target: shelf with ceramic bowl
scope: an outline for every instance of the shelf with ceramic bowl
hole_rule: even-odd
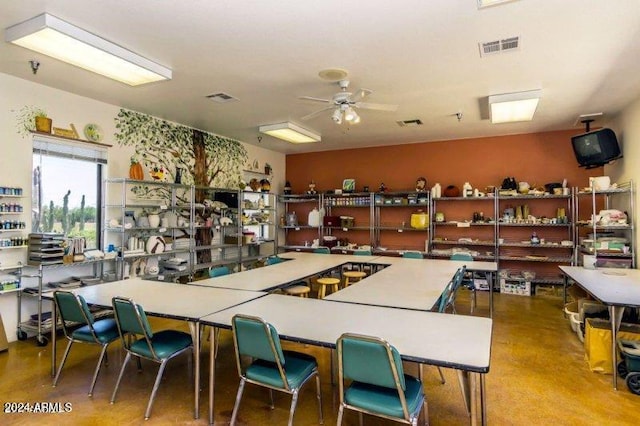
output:
[[[454,245],[477,246],[486,246],[491,247],[495,246],[495,242],[490,240],[469,240],[465,239],[453,240],[442,240],[434,239],[432,244],[449,245]]]
[[[560,263],[571,264],[573,257],[550,256],[538,255],[525,255],[521,256],[509,255],[500,255],[499,258],[500,261],[508,261],[531,262],[556,263]]]

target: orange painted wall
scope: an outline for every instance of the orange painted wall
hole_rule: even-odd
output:
[[[578,167],[571,147],[570,136],[580,133],[579,129],[541,133],[442,141],[402,145],[286,155],[286,179],[291,182],[293,193],[301,193],[307,190],[308,182],[313,179],[316,183],[318,192],[341,187],[343,178],[355,178],[358,192],[367,184],[373,192],[383,181],[390,190],[408,190],[413,188],[417,177],[425,176],[429,187],[438,182],[444,187],[452,183],[461,188],[465,181],[469,181],[474,187],[483,188],[488,185],[500,185],[505,176],[514,176],[517,180],[539,185],[551,182],[560,182],[567,177],[570,186],[588,186],[588,177],[603,175],[603,168],[598,168],[587,171]]]
[[[437,181],[443,188],[451,184],[461,187],[466,180],[474,187],[482,189],[489,185],[500,186],[505,177],[514,176],[517,180],[540,186],[552,182],[561,182],[566,177],[569,186],[588,187],[588,177],[603,175],[603,168],[588,170],[579,168],[571,147],[570,136],[580,133],[579,129],[539,133],[431,142],[403,145],[286,155],[286,177],[292,186],[293,193],[303,193],[311,180],[315,181],[319,192],[342,187],[342,179],[353,177],[356,181],[356,190],[361,191],[364,185],[368,185],[371,191],[377,191],[382,181],[390,191],[413,190],[417,178],[424,175],[430,188]],[[381,242],[386,247],[424,250],[425,235],[421,233],[386,233]],[[557,275],[557,268],[552,264],[531,264],[519,262],[514,264],[517,268],[542,270],[547,274]],[[299,244],[317,237],[304,231],[288,235],[289,244]],[[546,208],[539,204],[531,203],[532,214],[552,216],[557,206]],[[348,236],[351,242],[368,243],[368,232],[350,232],[339,237]],[[398,217],[386,219],[390,224],[410,219],[410,210],[401,209],[397,213]],[[464,212],[447,212],[451,219],[471,219],[470,215],[475,208],[468,211],[467,205]],[[308,209],[296,205],[301,223],[305,223]],[[545,232],[541,237],[558,241],[568,237]],[[520,236],[513,236],[513,240],[528,239],[531,229],[523,229]],[[477,210],[485,210],[485,214],[490,214],[491,206],[478,206]],[[352,208],[344,213],[338,209],[337,214],[355,214]],[[366,224],[367,220],[357,218],[355,223]],[[502,266],[510,267],[509,261]]]

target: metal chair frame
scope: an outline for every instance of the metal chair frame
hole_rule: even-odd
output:
[[[322,404],[320,378],[317,366],[309,376],[304,379],[297,388],[291,388],[288,382],[285,370],[280,360],[280,356],[271,333],[270,325],[263,318],[240,314],[235,314],[232,320],[232,326],[233,338],[236,356],[236,363],[240,381],[230,423],[231,426],[235,426],[245,384],[248,383],[268,388],[270,392],[270,407],[274,410],[273,393],[274,390],[292,395],[288,425],[292,426],[299,393],[300,390],[314,375],[316,379],[316,387],[319,415],[319,423],[323,424]],[[283,384],[283,388],[272,386],[266,383],[250,379],[246,375],[242,365],[236,326],[236,319],[242,319],[257,322],[262,324],[270,346],[276,366]]]
[[[88,314],[82,306],[87,304],[81,296],[73,294],[72,292],[58,290],[53,293],[54,298],[55,308],[58,312],[64,334],[69,341],[65,350],[62,360],[54,378],[53,387],[57,386],[61,373],[71,349],[73,343],[81,343],[96,344],[101,346],[101,351],[92,379],[89,391],[87,396],[92,396],[100,369],[103,361],[108,365],[107,349],[109,344],[117,339],[117,337],[105,343],[100,341],[93,326],[95,322],[93,318],[90,318]],[[77,309],[84,321],[84,325],[88,326],[89,330],[94,341],[92,342],[73,338],[68,322],[65,318],[65,312],[61,307],[58,299],[61,294],[66,294],[73,297],[77,304]]]
[[[368,414],[402,423],[409,424],[417,426],[420,412],[424,410],[425,424],[428,424],[428,409],[426,397],[425,395],[422,402],[422,409],[417,411],[417,415],[413,416],[409,413],[405,396],[400,380],[400,375],[405,373],[402,371],[398,371],[390,344],[382,338],[351,333],[343,333],[337,342],[340,403],[337,424],[341,425],[345,408],[359,412],[360,416],[363,414]],[[379,344],[385,348],[391,370],[393,376],[403,412],[403,418],[395,417],[350,405],[345,402],[344,376],[343,363],[343,343],[345,339],[355,339]],[[362,416],[359,421],[362,423]]]
[[[169,360],[179,355],[188,350],[192,351],[192,357],[196,355],[193,350],[193,344],[175,352],[165,358],[160,358],[157,354],[153,346],[150,335],[151,329],[145,314],[140,305],[135,304],[132,299],[120,297],[113,297],[112,302],[115,316],[123,346],[127,352],[125,359],[123,363],[114,389],[109,403],[114,404],[125,369],[132,355],[139,359],[143,358],[160,364],[149,401],[145,413],[145,420],[150,418],[152,408],[163,373]],[[122,329],[121,322],[119,318],[117,305],[119,303],[130,305],[135,313],[139,328],[142,333]],[[136,340],[138,335],[142,335],[152,356],[149,357],[131,350],[132,341]]]

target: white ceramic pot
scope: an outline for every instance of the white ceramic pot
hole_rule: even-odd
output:
[[[600,176],[598,177],[591,177],[590,179],[590,183],[592,187],[596,190],[607,190],[609,189],[611,184],[610,177],[608,176]]]
[[[158,214],[149,214],[148,217],[149,226],[152,228],[156,228],[159,227],[160,223],[160,218]]]

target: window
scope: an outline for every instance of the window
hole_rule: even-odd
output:
[[[107,156],[106,148],[99,147],[95,148],[85,143],[72,141],[67,142],[44,136],[36,135],[33,141],[32,209],[32,232],[50,232],[61,233],[68,237],[84,237],[86,241],[86,248],[99,248],[101,239],[101,232],[100,228],[101,218],[100,202],[101,196],[101,183]]]

